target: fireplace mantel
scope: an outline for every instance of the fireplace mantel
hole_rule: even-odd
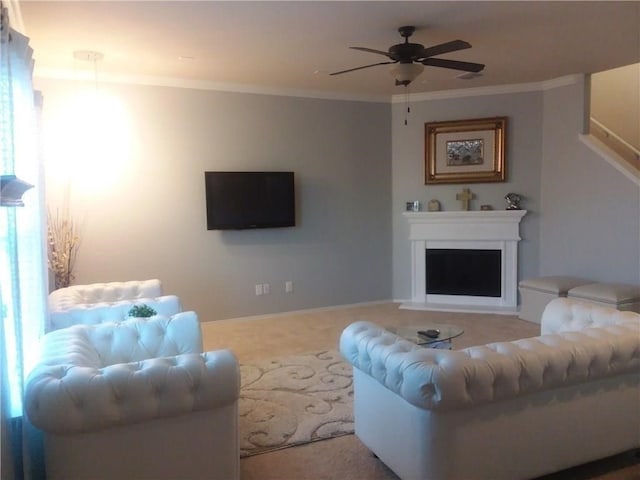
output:
[[[412,301],[402,304],[402,308],[431,310],[488,312],[512,314],[517,312],[517,294],[518,264],[517,245],[520,240],[519,225],[527,210],[493,210],[487,211],[419,212],[408,212],[402,213],[409,223],[409,240],[411,244],[412,268]],[[456,295],[434,295],[426,293],[426,252],[427,248],[438,249],[481,249],[501,251],[501,297],[491,297]]]

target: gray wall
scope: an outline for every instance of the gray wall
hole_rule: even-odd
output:
[[[155,87],[105,84],[98,88],[124,106],[133,136],[118,181],[108,186],[99,183],[90,189],[83,189],[82,179],[74,178],[69,201],[76,218],[86,217],[75,283],[83,283],[160,277],[167,292],[179,295],[187,309],[194,309],[204,321],[242,316],[385,299],[391,296],[391,263],[390,108],[389,104],[340,101]],[[297,193],[297,226],[293,228],[243,231],[207,231],[205,224],[204,170],[294,170]],[[64,148],[56,150],[60,135],[67,135],[69,147],[77,141],[71,126],[65,127],[61,114],[78,87],[72,82],[39,79],[37,87],[43,91],[45,135],[49,133],[45,154],[50,207],[62,206],[66,182],[60,179],[55,156],[64,156]],[[103,126],[104,135],[86,154],[87,163],[114,140],[115,124]],[[271,295],[256,296],[254,284],[271,283]],[[294,293],[284,293],[284,282],[294,281]]]
[[[579,141],[583,128],[586,92],[583,77],[577,76],[571,81],[551,82],[534,92],[416,101],[412,103],[407,127],[404,123],[406,107],[403,102],[394,104],[392,111],[392,151],[393,297],[399,300],[410,299],[410,254],[407,222],[402,216],[406,201],[438,199],[445,210],[461,210],[455,195],[467,186],[477,195],[471,209],[477,210],[481,204],[490,204],[497,208],[504,208],[504,194],[511,191],[521,194],[524,198],[523,206],[528,212],[521,224],[522,240],[519,244],[519,279],[543,275],[575,275],[598,281],[640,284],[640,188]],[[491,117],[507,115],[507,182],[463,185],[424,185],[424,122]]]
[[[578,138],[583,129],[585,86],[583,82],[546,91],[544,95],[544,119],[541,202],[542,206],[540,256],[540,273],[544,275],[562,274],[580,276],[597,281],[631,283],[640,284],[640,188],[581,143]]]
[[[476,194],[473,210],[486,203],[504,209],[506,192],[519,193],[528,212],[522,222],[519,248],[520,278],[556,274],[578,275],[601,281],[640,283],[640,189],[580,142],[584,110],[584,85],[564,82],[526,92],[432,99],[413,97],[406,127],[404,103],[382,104],[137,86],[105,85],[99,87],[124,105],[132,138],[128,151],[113,160],[126,159],[114,184],[104,180],[88,187],[76,177],[69,196],[75,218],[86,217],[76,283],[157,277],[204,320],[210,320],[351,303],[410,297],[410,256],[407,224],[402,216],[406,201],[438,199],[445,210],[460,210],[455,195],[467,186]],[[206,231],[203,171],[212,170],[292,170],[296,172],[298,224],[294,229],[224,232]],[[503,183],[424,186],[424,122],[507,116],[507,181]],[[64,204],[65,189],[55,157],[64,157],[81,139],[77,131],[61,119],[60,113],[79,87],[71,82],[39,79],[37,85],[44,93],[48,202],[53,208]],[[103,138],[91,144],[81,161],[89,162],[115,140],[117,121],[102,126]],[[255,296],[254,284],[271,283],[272,295]],[[294,281],[294,293],[284,294],[284,281]]]
[[[411,297],[411,256],[408,235],[408,224],[402,215],[407,200],[419,200],[424,204],[433,198],[439,200],[443,210],[453,211],[461,210],[461,203],[456,200],[456,194],[467,186],[476,196],[471,205],[471,210],[479,210],[481,204],[490,204],[495,209],[503,209],[507,206],[503,196],[510,192],[516,192],[523,197],[522,207],[529,211],[521,223],[521,236],[523,240],[519,243],[519,269],[521,279],[537,275],[538,270],[540,243],[540,166],[542,138],[543,95],[541,91],[419,101],[412,102],[408,125],[404,125],[406,106],[402,103],[393,104],[392,127],[392,158],[393,166],[392,189],[393,245],[393,297],[402,301]],[[424,185],[424,123],[432,122],[493,117],[508,116],[506,132],[507,181],[498,183],[431,185]]]

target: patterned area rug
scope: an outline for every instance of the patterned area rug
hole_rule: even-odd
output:
[[[353,419],[352,400],[353,394],[351,365],[345,362],[337,351],[322,351],[285,357],[253,365],[241,365],[240,418],[239,422],[241,458],[347,434],[353,433]]]

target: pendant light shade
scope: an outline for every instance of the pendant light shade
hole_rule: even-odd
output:
[[[399,63],[393,65],[389,70],[390,75],[394,77],[396,81],[396,85],[400,85],[407,86],[413,81],[421,74],[424,69],[424,65],[417,63]]]

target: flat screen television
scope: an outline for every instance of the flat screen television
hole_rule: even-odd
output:
[[[207,230],[231,230],[288,227],[295,226],[295,203],[294,172],[248,172],[206,171],[205,176],[205,182],[207,225]]]

